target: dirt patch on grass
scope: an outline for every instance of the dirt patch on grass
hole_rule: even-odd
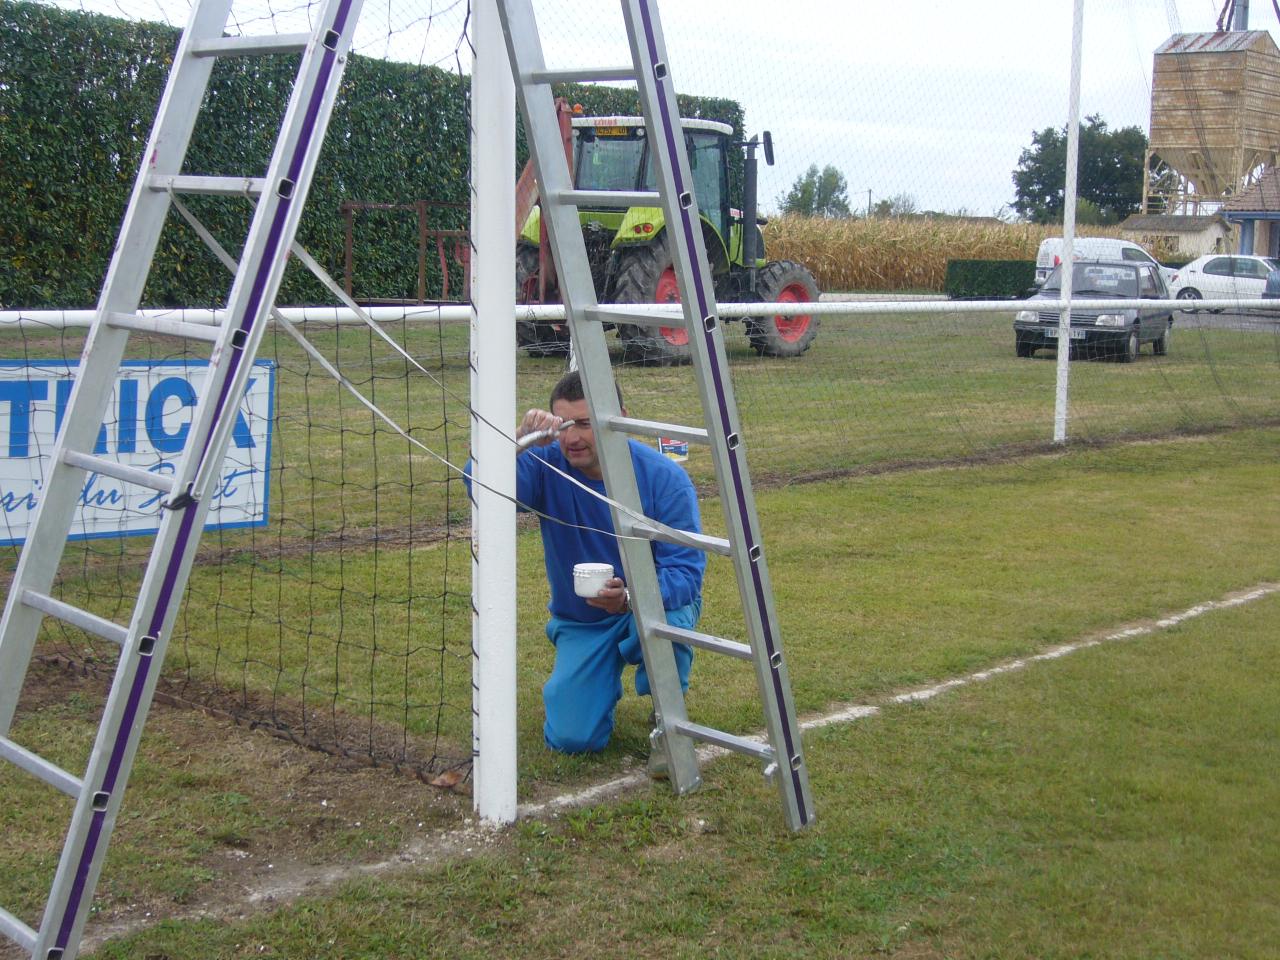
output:
[[[418,778],[371,766],[364,758],[321,753],[225,717],[158,699],[148,715],[143,740],[86,934],[86,946],[169,918],[234,917],[348,880],[477,851],[499,841],[496,835],[476,827],[471,817],[470,783],[462,777],[452,790],[430,786]],[[106,700],[107,682],[90,672],[71,669],[66,663],[35,661],[29,671],[17,717],[17,729],[36,727],[45,711],[74,743],[90,743]],[[34,861],[52,863],[60,850],[66,823],[59,818],[57,834],[36,837],[42,849],[30,851]],[[128,866],[168,859],[179,865],[173,872]],[[0,945],[0,958],[15,957]],[[67,703],[78,705],[69,718]],[[222,817],[225,805],[237,808]]]
[[[234,691],[185,672],[161,677],[155,693],[155,702],[261,732],[315,752],[334,755],[350,765],[389,768],[392,772],[435,785],[468,791],[471,765],[470,750],[455,742],[414,736],[404,728],[335,710],[303,705],[294,699],[247,689]],[[38,655],[36,662],[64,676],[62,685],[50,678],[41,679],[46,691],[24,690],[24,695],[34,699],[66,695],[61,689],[66,683],[88,684],[106,691],[114,665],[74,660],[61,653]]]

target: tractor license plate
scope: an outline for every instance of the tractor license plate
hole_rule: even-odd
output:
[[[627,136],[629,132],[629,128],[620,126],[597,126],[594,128],[597,136]]]
[[[1082,340],[1086,338],[1087,332],[1083,329],[1072,328],[1070,331],[1070,339],[1077,340]],[[1059,335],[1059,327],[1049,327],[1044,331],[1046,336],[1050,338],[1057,338]]]

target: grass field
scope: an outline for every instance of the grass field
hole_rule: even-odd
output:
[[[1276,685],[1271,667],[1280,641],[1280,599],[1275,596],[907,706],[887,704],[878,717],[806,736],[819,819],[809,832],[791,837],[755,764],[735,757],[711,765],[701,794],[677,801],[660,785],[560,817],[528,821],[494,838],[465,829],[466,798],[320,756],[189,711],[159,708],[150,722],[102,883],[97,930],[124,925],[97,953],[105,957],[749,956],[1058,957],[1268,957],[1280,928],[1274,889]],[[1280,429],[1263,427],[771,487],[758,496],[797,704],[808,715],[969,672],[1279,579],[1280,502],[1275,495]],[[560,758],[541,749],[539,688],[551,658],[540,628],[541,592],[521,590],[519,730],[524,797],[535,799],[633,771],[643,759],[647,706],[631,695],[622,701],[616,742],[598,758]],[[0,903],[25,915],[41,902],[66,809],[7,769],[0,776],[7,843],[0,855]],[[97,687],[44,671],[36,680],[17,729],[20,740],[71,764],[91,736]],[[760,726],[749,667],[700,656],[689,705],[696,720],[743,732]],[[704,628],[733,636],[735,616],[728,570],[712,568]],[[520,537],[520,582],[538,584],[541,560],[535,533]],[[460,656],[443,700],[465,698],[469,663]],[[288,616],[317,617],[313,599],[285,589]],[[1121,375],[1152,370],[1151,366],[1078,365]],[[374,579],[391,577],[396,553],[387,551]],[[430,674],[403,674],[401,685],[439,683]],[[445,735],[465,736],[462,723],[444,715]],[[703,505],[714,527],[717,503]]]
[[[936,702],[890,708],[881,717],[809,736],[815,790],[823,805],[821,819],[800,837],[783,834],[771,813],[772,795],[744,764],[717,764],[712,787],[682,802],[657,788],[550,822],[525,822],[501,839],[439,866],[422,866],[393,877],[349,881],[330,892],[233,922],[206,920],[170,923],[106,946],[99,957],[161,957],[729,957],[1257,958],[1272,957],[1280,919],[1272,891],[1280,877],[1272,852],[1280,841],[1275,821],[1277,692],[1273,662],[1280,629],[1280,597],[1243,609],[1218,613],[1160,635],[1093,649],[1037,669],[957,691]]]
[[[269,527],[210,534],[201,548],[208,562],[197,567],[165,671],[170,694],[264,723],[300,740],[436,771],[469,762],[470,717],[469,505],[453,471],[382,424],[281,335],[271,335],[261,353],[279,365]],[[728,344],[752,470],[765,489],[805,478],[843,476],[859,491],[859,475],[921,466],[980,462],[1050,449],[1056,369],[1051,353],[1028,361],[1014,358],[1010,318],[1004,314],[827,317],[812,351],[792,362],[757,358],[737,325],[729,329]],[[1070,436],[1091,444],[1204,432],[1279,421],[1280,329],[1225,316],[1190,314],[1180,317],[1167,358],[1144,353],[1137,364],[1073,363]],[[312,330],[316,345],[392,418],[439,455],[461,465],[469,449],[467,325],[455,323],[393,330],[434,375],[407,374],[405,361],[356,326]],[[64,576],[63,594],[105,616],[125,620],[149,544],[145,538],[83,543]],[[618,376],[632,414],[657,420],[688,421],[697,401],[688,369],[621,367]],[[804,523],[766,518],[770,555],[797,545],[822,559],[844,532],[821,511],[806,541]],[[542,580],[536,539],[522,545],[520,609],[525,645],[540,650]],[[51,627],[43,651],[74,663],[111,664],[113,652],[80,634]],[[524,357],[519,363],[519,407],[542,405],[563,364]],[[1022,504],[998,535],[1013,539],[1060,513],[1050,495]],[[1161,506],[1120,479],[1123,494],[1098,493],[1087,507],[1145,512]],[[60,356],[75,349],[71,340],[10,336],[10,355]],[[687,467],[708,497],[716,492],[706,451],[695,449]],[[718,720],[742,728],[755,718],[730,707]],[[708,621],[727,636],[742,633],[731,618]],[[859,519],[870,506],[858,499],[841,508]],[[716,506],[708,504],[708,524],[719,523]],[[1050,540],[1061,531],[1051,522],[1044,528]]]

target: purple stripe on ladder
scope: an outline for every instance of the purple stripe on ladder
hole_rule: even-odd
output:
[[[740,460],[741,447],[729,450],[729,463],[741,526],[742,541],[749,546],[757,544],[756,537],[749,524],[749,511]],[[677,139],[678,117],[672,117],[666,97],[660,94],[656,99],[661,116],[662,134],[672,160],[671,171],[678,195],[687,191],[680,166],[674,162],[680,145]],[[728,435],[731,426],[724,374],[714,348],[714,333],[703,328],[703,336],[706,341],[712,379],[716,393],[722,433]],[[787,757],[777,759],[780,765],[784,762],[791,774],[801,824],[809,822],[809,812],[805,809],[800,772],[791,768],[791,758],[796,755],[795,735],[784,712],[778,711]],[[752,563],[751,570],[758,618],[762,626],[766,651],[770,660],[778,648],[767,613],[768,605],[758,564]],[[643,23],[651,71],[659,61],[650,0],[636,0]],[[694,251],[696,207],[691,205],[678,210],[687,250]],[[703,284],[703,272],[693,263],[694,296],[701,316],[707,316],[710,299]],[[774,692],[779,704],[786,703],[786,694],[779,671],[771,670]]]
[[[90,870],[105,828],[106,810],[95,812],[80,854],[73,883],[60,922],[54,947],[65,950],[88,884]],[[101,791],[113,794],[123,766],[131,732],[139,719],[142,700],[154,658],[141,659],[129,691],[127,704],[111,751]],[[336,52],[325,48],[297,142],[287,168],[289,178],[296,182],[316,134],[326,88],[334,71],[337,60]],[[165,575],[148,629],[148,635],[158,636],[178,589],[177,580],[188,545],[194,535],[195,512],[190,504],[185,508]],[[252,285],[250,298],[239,328],[247,333],[251,329],[276,257],[282,245],[282,236],[293,198],[280,198],[268,234],[267,244]],[[227,395],[242,357],[241,351],[234,351],[230,359],[215,406],[214,423],[227,403]],[[342,34],[351,10],[353,0],[343,0],[335,15],[333,30]],[[212,431],[204,439],[201,460],[207,453]]]

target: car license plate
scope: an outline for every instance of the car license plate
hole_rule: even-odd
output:
[[[1070,331],[1070,339],[1077,339],[1081,340],[1086,338],[1087,332],[1085,329],[1073,328]],[[1057,338],[1059,335],[1059,327],[1049,327],[1044,330],[1046,336],[1052,338]]]

